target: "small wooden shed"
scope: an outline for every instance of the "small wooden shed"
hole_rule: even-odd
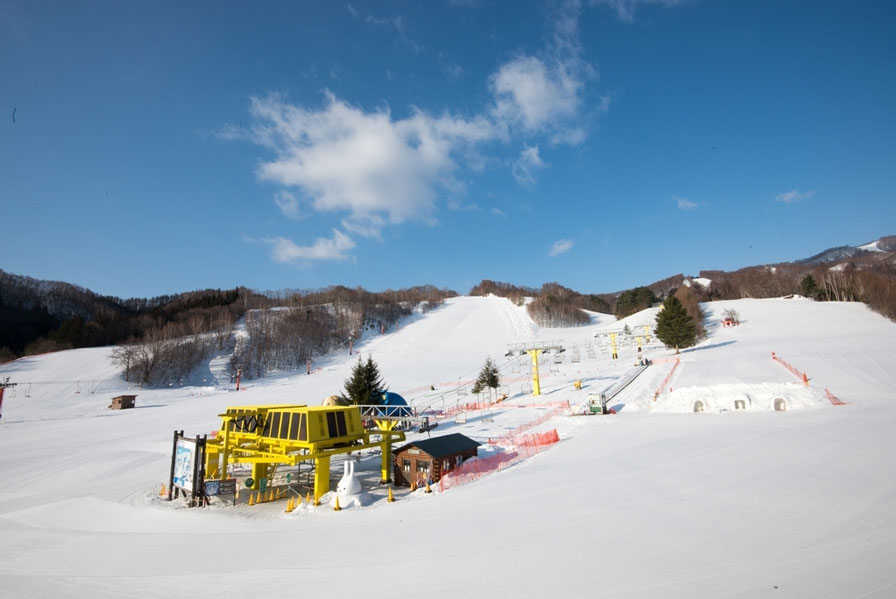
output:
[[[112,402],[108,407],[111,409],[126,409],[135,407],[135,403],[136,395],[120,395],[112,398]]]
[[[459,433],[414,441],[394,450],[394,479],[396,485],[411,485],[413,481],[422,486],[426,481],[436,482],[446,473],[458,467],[464,460],[477,455],[480,443]]]

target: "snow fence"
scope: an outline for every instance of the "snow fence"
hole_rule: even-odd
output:
[[[556,429],[546,432],[521,435],[512,439],[514,450],[500,452],[488,457],[479,457],[468,459],[456,469],[442,476],[439,482],[441,491],[476,481],[486,475],[503,470],[545,450],[560,440]]]

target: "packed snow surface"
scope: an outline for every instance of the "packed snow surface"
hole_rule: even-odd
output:
[[[158,496],[169,474],[173,430],[206,435],[220,426],[218,414],[233,405],[296,403],[316,404],[340,390],[358,356],[338,351],[312,364],[312,373],[285,373],[247,382],[237,393],[220,355],[188,385],[156,390],[129,388],[109,360],[110,347],[28,357],[0,367],[0,376],[18,384],[3,400],[0,438],[0,595],[11,597],[185,597],[206,596],[425,597],[896,597],[896,325],[856,303],[818,303],[803,299],[747,300],[706,303],[708,339],[676,356],[650,336],[656,309],[621,319],[594,313],[589,327],[541,330],[521,308],[502,298],[461,297],[425,314],[416,314],[385,334],[368,332],[354,349],[375,359],[387,384],[418,409],[446,413],[471,400],[470,385],[488,355],[500,365],[504,402],[440,421],[432,436],[458,431],[481,442],[480,457],[509,449],[489,442],[524,424],[548,417],[536,430],[558,430],[561,440],[544,452],[477,481],[433,493],[395,488],[395,503],[386,502],[386,489],[376,484],[378,455],[356,455],[362,498],[335,512],[326,502],[284,513],[285,501],[248,506],[244,492],[236,506],[215,500],[210,507],[191,509]],[[541,356],[541,396],[532,397],[529,356],[507,355],[509,345],[559,341],[566,351]],[[591,399],[620,390],[609,402],[616,415],[585,417]],[[136,409],[109,410],[112,396],[137,394]],[[726,308],[738,311],[740,326],[720,327]],[[652,364],[638,375],[638,343]],[[334,490],[343,470],[340,462],[332,467]],[[619,360],[610,357],[614,332]]]

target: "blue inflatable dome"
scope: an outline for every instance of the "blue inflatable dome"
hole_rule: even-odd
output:
[[[404,418],[413,416],[412,410],[408,406],[407,402],[403,397],[396,393],[388,391],[384,391],[381,395],[382,399],[381,407],[377,409],[378,415],[383,416]]]

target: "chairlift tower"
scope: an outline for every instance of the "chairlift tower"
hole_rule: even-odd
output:
[[[540,395],[540,385],[538,369],[538,357],[542,352],[553,351],[557,353],[566,351],[562,346],[560,341],[542,341],[540,342],[534,342],[511,344],[508,345],[509,349],[506,356],[529,354],[531,359],[532,369],[531,373],[532,383],[532,395],[536,396]]]
[[[10,377],[6,377],[6,378],[0,381],[0,417],[2,417],[2,405],[4,392],[6,388],[14,388],[18,383],[9,383]]]

